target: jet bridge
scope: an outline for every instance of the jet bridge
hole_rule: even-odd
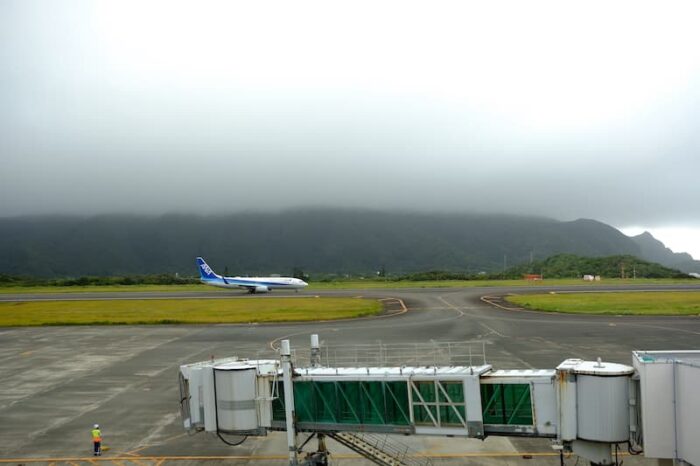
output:
[[[294,379],[294,408],[297,431],[352,431],[469,437],[482,439],[489,435],[513,435],[547,437],[555,437],[556,396],[554,390],[555,370],[493,371],[489,364],[473,367],[385,367],[363,368],[306,368],[297,370]],[[285,415],[285,399],[277,396],[272,403],[272,428],[284,429]],[[283,382],[279,381],[273,391],[283,394]]]
[[[319,437],[319,449],[307,458],[305,464],[326,464],[324,436],[329,436],[380,464],[410,464],[404,449],[382,443],[383,450],[404,451],[403,460],[393,457],[365,439],[382,434],[427,435],[483,439],[494,435],[550,438],[558,449],[583,456],[594,464],[613,465],[611,445],[623,444],[633,453],[640,453],[644,443],[641,422],[645,430],[653,431],[654,421],[642,416],[641,403],[652,403],[640,387],[650,386],[644,372],[625,365],[599,361],[566,360],[555,369],[529,370],[496,370],[482,358],[475,358],[470,346],[469,353],[456,351],[457,343],[435,352],[435,345],[422,349],[415,347],[414,355],[430,356],[432,364],[421,364],[404,350],[408,364],[390,364],[386,346],[378,351],[378,362],[360,366],[358,355],[370,352],[347,349],[339,353],[345,356],[355,351],[356,358],[347,365],[324,359],[317,336],[313,336],[308,358],[292,351],[288,341],[283,341],[278,358],[248,360],[235,358],[209,361],[180,366],[181,408],[184,426],[189,431],[203,431],[220,435],[262,436],[271,431],[287,431],[290,464],[300,464],[297,434],[308,433]],[[654,372],[649,354],[638,356],[634,366],[647,365],[646,373]],[[700,369],[693,372],[692,365],[685,364],[677,370],[688,381],[688,374],[700,375]],[[686,403],[697,403],[697,392],[682,391]],[[680,460],[679,449],[656,449],[657,455],[673,453]],[[442,356],[448,364],[435,364]],[[671,353],[665,352],[663,361],[667,361]]]

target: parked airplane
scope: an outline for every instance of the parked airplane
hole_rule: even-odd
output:
[[[199,269],[201,282],[209,285],[226,288],[243,288],[247,289],[249,293],[266,293],[274,289],[290,289],[299,290],[309,285],[306,282],[300,279],[288,277],[225,277],[215,273],[202,257],[197,257],[196,261]]]

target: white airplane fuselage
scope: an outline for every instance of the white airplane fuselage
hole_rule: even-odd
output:
[[[297,290],[305,288],[308,284],[302,280],[296,278],[286,277],[222,277],[219,279],[201,279],[202,283],[223,288],[236,288],[265,287],[270,290],[275,289],[293,289]]]
[[[285,277],[226,277],[216,274],[206,262],[201,257],[197,257],[197,262],[199,269],[201,282],[205,284],[222,288],[242,288],[246,289],[251,293],[265,293],[275,289],[284,289],[297,290],[305,288],[308,284],[299,278]]]

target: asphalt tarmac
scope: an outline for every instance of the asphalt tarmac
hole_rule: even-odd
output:
[[[323,345],[352,345],[372,343],[410,343],[482,340],[486,345],[486,360],[497,369],[553,368],[566,358],[596,359],[631,364],[631,350],[700,349],[700,317],[676,317],[582,316],[502,309],[481,301],[481,297],[545,290],[539,286],[535,289],[475,288],[396,289],[306,292],[291,295],[358,296],[400,299],[408,311],[389,316],[348,321],[270,325],[145,326],[0,328],[0,463],[21,464],[85,464],[100,461],[119,466],[214,463],[264,465],[287,465],[284,435],[276,432],[262,439],[249,439],[239,447],[228,447],[214,437],[203,434],[186,436],[179,420],[177,375],[179,364],[227,356],[255,357],[270,354],[271,347],[282,338],[290,338],[293,347],[307,348],[310,334],[319,333]],[[453,438],[403,437],[418,452],[433,458],[433,464],[560,464],[545,439],[490,438],[485,441]],[[201,293],[132,293],[61,295],[3,295],[0,300],[75,299],[211,298],[262,299],[282,293],[258,296],[218,291]],[[90,428],[96,422],[102,426],[106,452],[96,460],[90,454]],[[328,442],[336,465],[370,464],[332,442]],[[647,460],[625,457],[625,464],[656,464]],[[391,300],[392,313],[401,309],[398,301]],[[671,288],[700,290],[700,286],[676,286]],[[644,289],[669,289],[662,286],[651,286]],[[558,291],[579,288],[561,286]],[[595,287],[613,291],[619,287]]]

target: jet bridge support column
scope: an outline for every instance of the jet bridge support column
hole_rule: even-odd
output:
[[[292,382],[292,374],[293,370],[291,360],[291,352],[289,340],[282,340],[280,352],[282,366],[285,408],[286,428],[289,456],[289,466],[298,466],[295,424],[294,398]]]

